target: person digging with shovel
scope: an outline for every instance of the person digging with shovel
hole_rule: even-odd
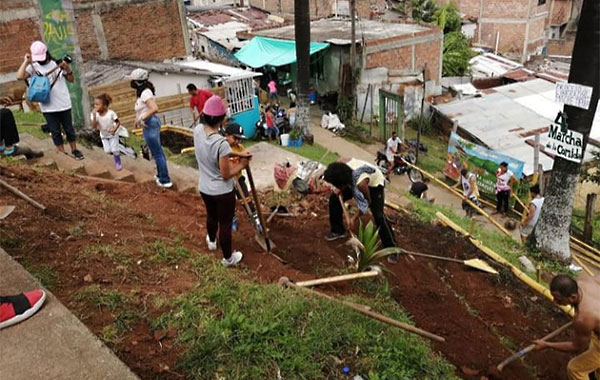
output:
[[[333,186],[329,201],[330,232],[325,239],[331,242],[346,236],[343,220],[343,207],[338,197],[341,193],[343,201],[354,199],[360,211],[350,220],[348,228],[352,229],[361,214],[366,214],[370,208],[375,223],[378,229],[382,244],[384,248],[397,247],[392,229],[384,214],[384,191],[385,177],[379,169],[365,161],[354,159],[341,159],[340,161],[330,164],[324,172],[324,180]],[[393,255],[387,259],[392,263],[397,263],[397,256]]]

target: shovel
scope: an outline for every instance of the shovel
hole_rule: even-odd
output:
[[[409,251],[398,248],[401,252],[409,255],[430,258],[440,260],[455,262],[460,263],[466,266],[477,269],[481,271],[493,274],[498,274],[498,272],[487,263],[481,259],[477,259],[463,260],[427,254]]]
[[[10,205],[6,206],[0,206],[0,220],[4,219],[7,217],[14,211],[15,207],[16,206]]]

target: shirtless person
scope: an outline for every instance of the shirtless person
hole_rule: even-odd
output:
[[[548,342],[540,340],[533,341],[538,351],[546,348],[550,348],[566,352],[582,352],[587,346],[588,350],[569,361],[567,369],[569,380],[589,380],[589,374],[595,372],[596,378],[600,378],[600,274],[592,278],[586,277],[578,282],[565,275],[557,275],[551,280],[550,289],[555,303],[566,306],[570,305],[574,307],[575,313],[573,324],[574,333],[571,341],[555,342]]]

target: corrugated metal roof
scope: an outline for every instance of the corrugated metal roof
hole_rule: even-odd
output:
[[[494,92],[482,95],[482,97],[465,99],[435,106],[436,110],[458,123],[459,128],[492,149],[519,159],[525,162],[524,175],[533,175],[533,147],[525,141],[532,139],[534,130],[549,126],[554,120],[559,110],[563,109],[562,104],[554,102],[554,96],[556,84],[542,79],[536,79],[530,81],[514,83],[506,86],[496,87]],[[596,112],[590,137],[596,139],[600,138],[600,112]],[[545,171],[552,170],[553,159],[544,154],[540,154],[540,161]],[[543,146],[546,141],[546,135],[542,132],[540,142]]]
[[[489,77],[500,77],[510,71],[524,67],[521,64],[491,53],[486,53],[473,57],[470,61],[471,72],[474,78]]]

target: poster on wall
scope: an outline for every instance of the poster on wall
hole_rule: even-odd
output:
[[[458,180],[460,176],[460,172],[463,167],[467,168],[471,172],[477,174],[477,181],[479,188],[480,194],[490,197],[495,197],[496,171],[502,161],[509,163],[509,168],[514,174],[517,179],[521,179],[523,175],[524,162],[476,144],[462,138],[452,131],[449,141],[447,159],[444,170],[444,174],[448,177],[454,180]]]

